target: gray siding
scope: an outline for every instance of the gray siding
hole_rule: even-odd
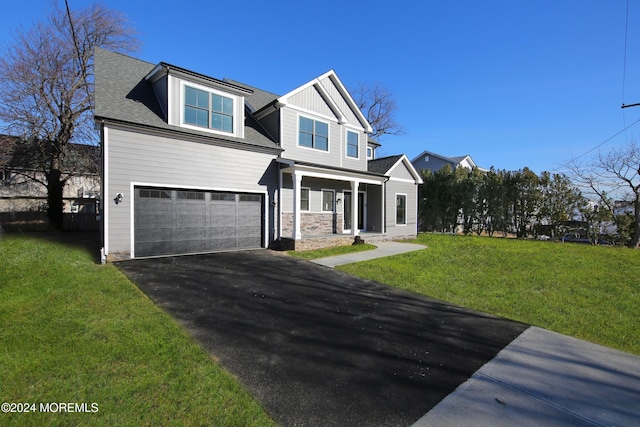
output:
[[[153,87],[157,98],[158,98],[158,102],[164,114],[166,120],[168,120],[168,112],[167,108],[168,102],[168,79],[166,75],[153,83]]]
[[[367,171],[366,147],[367,138],[362,125],[357,117],[330,78],[324,78],[321,83],[326,91],[345,117],[346,123],[339,124],[337,116],[313,85],[290,97],[289,102],[293,108],[284,106],[281,111],[281,145],[285,150],[283,157],[294,160],[346,168],[361,171]],[[329,123],[329,148],[328,152],[298,146],[298,128],[299,116]],[[359,135],[359,155],[357,159],[346,156],[346,130],[356,131]]]
[[[277,177],[271,164],[275,156],[266,154],[193,142],[129,131],[115,127],[108,127],[106,146],[108,156],[107,173],[108,178],[105,188],[105,215],[108,219],[108,249],[110,253],[119,252],[130,253],[132,205],[131,183],[178,188],[195,188],[215,190],[229,190],[259,193],[270,193],[265,203],[269,207],[277,184]],[[112,201],[118,192],[124,195],[122,203],[117,205]],[[268,236],[273,236],[273,230],[268,230]],[[268,216],[272,217],[272,212],[268,211]],[[270,217],[268,224],[273,222]]]
[[[299,113],[295,110],[286,107],[281,110],[282,124],[282,137],[281,146],[285,150],[282,156],[288,159],[338,167],[340,166],[342,152],[341,141],[341,127],[334,121],[328,121],[324,118],[305,113]],[[298,147],[298,119],[299,115],[329,123],[329,151],[318,150],[304,147]]]
[[[403,162],[401,162],[389,172],[389,176],[396,178],[404,179],[408,179],[414,181],[415,179],[409,171]]]
[[[292,104],[310,111],[313,111],[324,116],[335,117],[334,113],[318,91],[313,85],[292,96],[289,100]]]
[[[274,111],[261,119],[260,123],[267,131],[274,140],[278,141],[280,137],[280,114],[279,110],[274,110]]]
[[[342,95],[333,82],[330,77],[325,77],[321,82],[324,88],[331,97],[345,117],[347,122],[353,126],[363,128],[363,126],[358,119],[356,115]]]
[[[394,181],[388,181],[386,185],[386,198],[385,202],[386,208],[386,222],[387,234],[392,237],[397,236],[417,235],[417,185],[409,183]],[[396,225],[396,194],[407,194],[407,225]]]

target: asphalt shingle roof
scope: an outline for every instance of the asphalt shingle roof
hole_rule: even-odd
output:
[[[402,157],[402,155],[396,155],[394,156],[390,156],[372,160],[368,160],[368,171],[381,174],[386,174]]]
[[[96,49],[95,56],[95,119],[108,119],[122,122],[206,137],[212,140],[230,141],[249,146],[279,150],[281,149],[251,114],[245,110],[245,123],[244,138],[217,136],[207,132],[188,129],[168,124],[163,110],[159,103],[152,86],[145,78],[157,65],[121,54],[112,52],[102,49]],[[256,99],[262,97],[262,92]]]

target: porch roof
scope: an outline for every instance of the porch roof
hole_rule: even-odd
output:
[[[375,172],[363,171],[323,165],[306,162],[296,161],[279,157],[277,161],[284,166],[281,170],[287,173],[299,173],[304,176],[310,176],[320,178],[331,179],[350,182],[355,181],[362,183],[377,185],[382,185],[388,178],[386,175]]]

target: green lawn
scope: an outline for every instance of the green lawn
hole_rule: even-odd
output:
[[[427,250],[339,267],[343,271],[472,308],[640,355],[640,252],[625,248],[483,237],[421,234],[415,242],[427,245]]]
[[[95,263],[96,252],[91,252],[81,245],[71,245],[43,239],[44,234],[26,237],[14,235],[0,236],[0,402],[58,403],[63,402],[88,403],[87,408],[96,409],[91,404],[96,402],[98,411],[93,413],[0,413],[0,425],[105,425],[138,426],[175,425],[261,426],[274,424],[253,398],[166,314],[159,309],[113,265],[99,265]]]

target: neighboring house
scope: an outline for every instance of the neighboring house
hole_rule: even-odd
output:
[[[633,202],[617,200],[618,201],[614,201],[613,208],[613,214],[617,216],[617,215],[632,214],[635,212]]]
[[[281,96],[230,80],[219,80],[165,63],[153,64],[98,48],[95,54],[95,120],[101,132],[103,151],[103,252],[108,260],[150,256],[265,247],[290,238],[299,250],[306,241],[346,236],[351,241],[361,233],[380,238],[414,237],[417,232],[417,186],[422,180],[405,155],[375,160],[375,151],[379,144],[368,140],[371,127],[335,73],[331,71]]]
[[[16,230],[24,231],[49,228],[46,214],[47,206],[47,192],[44,173],[27,167],[13,165],[11,159],[12,146],[20,139],[16,136],[0,135],[0,222],[5,231]],[[63,214],[90,214],[91,218],[81,219],[76,216],[66,215],[64,219],[63,227],[68,230],[94,230],[98,228],[95,217],[98,200],[100,193],[100,177],[95,174],[77,174],[68,179],[64,188],[63,197]]]
[[[414,158],[411,162],[415,169],[419,171],[423,170],[430,170],[434,172],[440,169],[446,165],[449,165],[454,170],[458,167],[463,167],[468,169],[472,169],[477,166],[473,159],[468,155],[453,157],[447,157],[427,151],[423,151],[421,154]]]

